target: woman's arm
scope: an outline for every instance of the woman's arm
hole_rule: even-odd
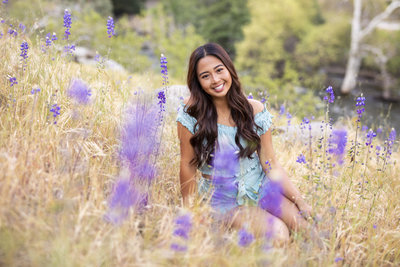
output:
[[[192,137],[192,133],[185,127],[179,122],[177,124],[178,133],[178,137],[180,141],[180,152],[181,156],[180,163],[180,180],[181,192],[183,200],[183,204],[186,208],[190,203],[189,198],[195,192],[196,184],[195,178],[197,167],[189,162],[193,159],[195,155],[194,150],[190,143],[190,138]]]
[[[304,200],[301,195],[299,191],[293,184],[289,178],[287,174],[276,158],[273,147],[272,142],[271,130],[268,130],[266,133],[260,136],[261,142],[261,147],[259,153],[260,162],[264,170],[270,170],[272,175],[279,179],[283,190],[283,194],[290,200],[297,205],[300,211],[304,212],[303,216],[309,216],[311,212],[311,208]],[[266,165],[267,160],[271,166]]]

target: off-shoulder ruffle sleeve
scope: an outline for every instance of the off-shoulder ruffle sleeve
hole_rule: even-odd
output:
[[[177,116],[176,121],[179,122],[185,127],[193,134],[195,133],[194,125],[196,124],[197,120],[188,114],[186,111],[185,105],[181,104],[179,108]]]
[[[272,124],[272,119],[273,117],[267,109],[265,105],[263,111],[260,112],[255,115],[254,119],[256,124],[261,127],[261,129],[257,129],[256,131],[259,136],[260,136],[268,131]]]

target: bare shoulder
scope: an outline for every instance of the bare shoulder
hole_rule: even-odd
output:
[[[253,108],[254,114],[256,114],[263,111],[264,107],[264,106],[260,101],[252,99],[248,99],[249,103],[251,104]]]

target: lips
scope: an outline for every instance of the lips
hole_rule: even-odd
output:
[[[215,91],[217,92],[221,92],[224,88],[224,83],[214,88]]]

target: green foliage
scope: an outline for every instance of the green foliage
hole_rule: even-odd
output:
[[[186,26],[190,24],[194,25],[196,32],[202,36],[207,42],[215,42],[221,44],[229,53],[233,57],[235,57],[235,43],[243,39],[242,26],[246,24],[250,21],[250,15],[247,6],[247,0],[219,0],[221,1],[209,0],[204,1],[198,0],[167,0],[164,4],[167,11],[173,15],[178,26]]]
[[[154,53],[158,60],[162,52],[167,57],[169,74],[178,80],[184,83],[186,79],[187,66],[191,52],[196,48],[205,42],[203,38],[195,32],[195,28],[191,25],[181,28],[175,27],[173,16],[166,15],[162,5],[159,5],[149,11],[144,15],[148,18],[151,18],[148,26],[151,43],[155,44]]]
[[[144,0],[112,0],[113,8],[113,12],[116,16],[120,16],[126,14],[132,15],[133,14],[139,14],[143,8],[146,1]]]

